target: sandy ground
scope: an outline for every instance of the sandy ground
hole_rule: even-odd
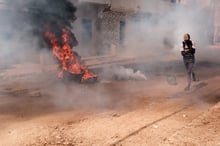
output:
[[[1,79],[0,88],[0,146],[81,146],[157,146],[170,145],[174,146],[178,145],[183,146],[220,146],[220,103],[220,89],[219,85],[220,79],[219,65],[213,66],[204,65],[199,68],[199,81],[193,83],[192,90],[185,92],[183,90],[186,83],[184,73],[172,70],[171,74],[176,76],[177,85],[170,85],[167,81],[167,75],[160,72],[154,73],[145,72],[149,80],[144,81],[124,80],[125,81],[107,80],[103,80],[94,84],[78,84],[72,83],[66,84],[62,83],[58,80],[54,80],[54,75],[49,75],[45,76],[39,75],[22,76]]]

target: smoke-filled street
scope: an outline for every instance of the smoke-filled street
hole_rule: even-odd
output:
[[[220,43],[219,2],[212,0],[152,0],[146,1],[136,0],[29,0],[0,0],[0,7],[0,107],[0,146],[220,146],[220,89],[219,85],[220,79]]]
[[[198,65],[200,81],[193,83],[193,90],[188,92],[183,91],[185,75],[181,70],[171,71],[168,69],[150,73],[147,80],[103,80],[98,83],[92,84],[78,84],[72,83],[64,84],[59,82],[59,80],[54,81],[50,76],[36,74],[32,74],[28,76],[17,76],[3,79],[1,83],[0,126],[1,145],[80,145],[84,146],[97,145],[191,145],[199,145],[203,143],[206,145],[219,145],[219,121],[220,107],[218,103],[219,99],[219,66],[204,63]],[[163,75],[165,70],[167,74],[175,74],[177,85],[170,85],[167,79],[167,75]]]

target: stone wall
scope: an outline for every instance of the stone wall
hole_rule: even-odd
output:
[[[103,54],[110,53],[113,51],[108,49],[112,49],[113,45],[115,48],[119,48],[120,46],[120,23],[121,21],[125,21],[126,17],[127,16],[123,13],[119,12],[109,11],[110,12],[105,12],[103,13],[103,17],[101,21],[101,41],[100,48],[101,46],[103,50],[99,53],[105,53]]]

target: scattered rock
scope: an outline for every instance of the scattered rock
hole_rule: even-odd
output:
[[[29,92],[29,95],[32,97],[41,97],[42,95],[40,91],[31,91],[33,92]]]
[[[159,126],[157,125],[153,125],[153,128],[157,129]]]
[[[61,136],[57,135],[56,137],[57,139],[61,139]]]
[[[205,125],[209,124],[211,122],[207,121],[203,121],[202,123]]]
[[[176,78],[177,77],[171,75],[167,77],[167,81],[169,85],[177,85]]]
[[[113,114],[112,117],[120,117],[120,115],[118,114]]]
[[[183,118],[186,118],[188,116],[184,114],[183,113]]]

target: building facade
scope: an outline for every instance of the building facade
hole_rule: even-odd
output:
[[[130,41],[125,38],[131,34],[129,31],[131,23],[135,24],[137,21],[141,21],[143,17],[146,21],[146,19],[155,19],[155,21],[163,17],[178,6],[187,7],[190,5],[197,4],[202,7],[201,11],[207,12],[208,22],[203,28],[210,28],[206,32],[200,33],[203,35],[207,35],[210,40],[210,44],[215,44],[220,42],[220,23],[219,19],[220,13],[220,0],[147,0],[102,0],[79,0],[76,2],[78,9],[78,18],[74,25],[76,25],[75,30],[78,39],[80,43],[78,47],[79,51],[86,55],[102,55],[111,53],[112,48],[123,49],[125,41]],[[164,43],[171,47],[172,41],[168,42],[170,38],[165,38]],[[172,27],[172,21],[167,23],[171,23]],[[126,35],[128,29],[129,33]]]
[[[70,0],[75,4],[77,8],[77,20],[73,24],[74,28],[73,31],[75,34],[79,43],[75,50],[84,56],[104,55],[114,53],[116,48],[118,52],[118,50],[123,49],[128,41],[132,38],[131,36],[133,32],[129,31],[131,27],[138,30],[140,25],[134,26],[137,22],[149,19],[156,22],[161,20],[159,19],[164,17],[177,6],[181,5],[185,6],[193,1],[197,1],[198,4],[205,5],[202,7],[209,9],[210,17],[210,27],[213,27],[213,34],[211,34],[214,45],[215,44],[220,42],[220,0],[147,0],[149,1],[143,0]],[[170,42],[169,38],[165,38],[164,43],[172,48],[172,41]],[[7,9],[4,4],[7,0],[0,0],[0,4],[3,3],[0,6],[0,9]],[[172,29],[172,22],[167,22],[170,23]],[[129,39],[125,38],[130,35]],[[165,32],[170,34],[171,32]]]
[[[79,0],[77,1],[73,1],[78,7],[77,17],[77,21],[75,23],[74,21],[75,29],[73,30],[76,34],[77,38],[79,41],[79,46],[75,48],[82,54],[87,55],[100,55],[111,54],[114,49],[122,49],[124,44],[126,31],[128,28],[129,22],[135,22],[143,18],[151,17],[155,17],[167,12],[174,7],[175,3],[174,1],[160,0],[151,0],[147,1],[141,0],[107,0],[103,1],[99,0]]]

